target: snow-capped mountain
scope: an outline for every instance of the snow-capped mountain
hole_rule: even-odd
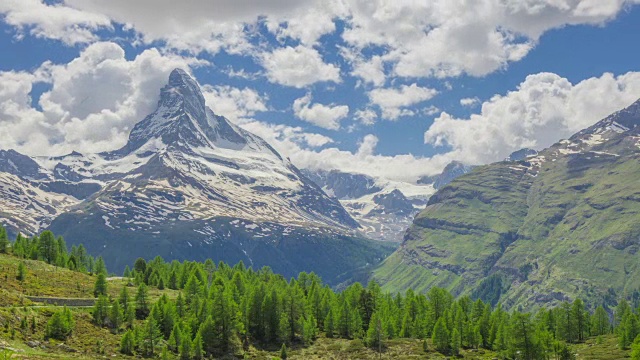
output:
[[[338,199],[344,207],[361,225],[361,231],[371,238],[386,241],[398,242],[402,240],[405,230],[411,225],[413,218],[426,204],[429,197],[434,191],[433,187],[429,185],[415,185],[378,179],[362,174],[347,173],[336,170],[329,171],[304,169],[303,173],[309,178],[314,181],[328,194]]]
[[[118,150],[96,154],[73,153],[59,157],[39,157],[32,159],[14,152],[0,158],[0,170],[12,174],[2,181],[20,186],[37,201],[24,196],[14,201],[20,209],[32,209],[35,203],[55,209],[29,226],[10,226],[10,230],[34,234],[48,227],[72,244],[84,243],[90,252],[103,255],[108,264],[119,268],[131,263],[137,256],[200,259],[213,258],[234,262],[241,260],[256,267],[269,265],[283,273],[292,274],[302,270],[323,271],[311,266],[326,255],[345,260],[324,273],[333,276],[373,261],[379,254],[375,246],[355,235],[359,226],[339,202],[325,193],[263,140],[215,114],[206,105],[198,84],[184,71],[177,69],[171,73],[168,83],[161,91],[157,109],[134,127],[125,146]],[[344,257],[355,247],[361,247],[362,255],[352,264]],[[314,251],[315,260],[299,252]],[[3,215],[8,225],[15,216]],[[28,186],[40,188],[39,194]]]

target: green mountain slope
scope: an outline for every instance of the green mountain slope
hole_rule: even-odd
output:
[[[640,288],[640,263],[636,254],[640,246],[640,129],[640,101],[628,108],[614,114],[589,128],[540,152],[537,156],[516,162],[502,162],[480,167],[456,180],[433,196],[425,210],[417,216],[401,247],[373,273],[386,290],[401,291],[409,288],[425,290],[433,286],[449,288],[455,294],[471,294],[485,299],[500,300],[505,306],[531,308],[577,297],[589,299],[591,303],[606,302]]]

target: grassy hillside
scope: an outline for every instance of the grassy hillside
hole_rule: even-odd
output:
[[[614,307],[616,297],[627,297],[640,287],[640,264],[636,259],[640,247],[640,163],[639,128],[622,133],[604,127],[591,129],[542,151],[537,157],[517,162],[501,162],[477,168],[470,173],[457,179],[434,195],[425,210],[417,216],[401,247],[373,273],[387,291],[402,291],[411,288],[422,291],[434,286],[444,287],[456,294],[482,294],[499,300],[507,307],[521,306],[526,309],[557,305],[560,301],[582,298],[593,304],[604,303]],[[484,280],[490,277],[499,280],[503,286]],[[612,122],[616,114],[603,125]]]

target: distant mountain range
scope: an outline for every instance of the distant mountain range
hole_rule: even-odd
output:
[[[425,206],[428,199],[434,192],[432,185],[415,185],[378,179],[362,174],[347,173],[336,170],[329,171],[304,169],[303,173],[325,191],[329,195],[338,200],[349,213],[361,225],[360,232],[373,239],[398,242],[402,240],[405,231],[411,224],[415,215]]]
[[[539,152],[526,149],[513,154],[505,161],[478,167],[441,188],[429,200],[427,207],[417,215],[400,248],[375,271],[374,277],[381,282],[384,290],[401,291],[411,288],[423,292],[433,286],[447,287],[456,295],[467,294],[495,302],[500,301],[507,307],[531,308],[554,305],[561,301],[582,298],[593,304],[614,305],[617,297],[630,295],[640,288],[640,263],[637,258],[640,247],[640,113],[640,100],[629,107],[613,114],[592,126]]]
[[[359,224],[335,198],[326,195],[316,183],[310,180],[262,139],[234,125],[208,108],[198,85],[186,72],[176,69],[171,73],[168,83],[161,91],[157,109],[134,127],[125,146],[118,150],[96,154],[73,153],[58,157],[28,157],[12,150],[0,151],[0,220],[14,236],[18,231],[31,235],[49,228],[72,244],[84,243],[92,254],[103,256],[111,269],[119,270],[139,256],[150,258],[160,255],[167,259],[203,260],[209,258],[233,263],[240,261],[258,268],[268,264],[274,271],[291,276],[300,271],[316,271],[329,283],[346,278],[351,271],[359,271],[380,261],[390,252],[391,246],[368,240],[358,232]]]

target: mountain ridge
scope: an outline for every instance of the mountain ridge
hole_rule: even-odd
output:
[[[401,247],[374,272],[374,277],[382,282],[384,289],[398,291],[411,287],[418,292],[433,286],[445,286],[456,294],[487,294],[509,307],[533,308],[579,297],[606,304],[612,294],[621,294],[640,287],[635,275],[640,274],[640,268],[633,259],[640,246],[638,239],[640,232],[640,187],[635,180],[640,174],[640,100],[627,108],[609,116],[586,129],[541,151],[536,155],[517,161],[504,161],[479,167],[453,181],[431,197],[425,210],[417,215],[413,225],[407,232]]]

